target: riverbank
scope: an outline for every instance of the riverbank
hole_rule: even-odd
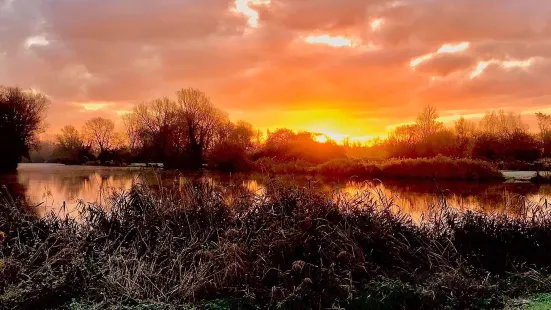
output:
[[[230,200],[209,183],[189,183],[178,189],[166,188],[156,194],[139,187],[113,198],[113,206],[110,212],[92,205],[81,208],[78,220],[52,216],[39,219],[25,213],[21,204],[3,196],[0,204],[0,309],[54,308],[71,305],[98,305],[103,308],[151,304],[156,309],[174,309],[185,306],[213,309],[303,308],[390,309],[463,309],[504,307],[508,299],[551,291],[551,258],[548,254],[551,249],[551,212],[546,205],[518,206],[520,212],[515,216],[491,216],[475,213],[457,213],[442,199],[417,225],[407,215],[391,212],[392,200],[381,196],[365,196],[361,200],[332,199],[323,194],[282,184],[270,184],[261,197],[244,191]]]

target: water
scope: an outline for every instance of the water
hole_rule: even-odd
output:
[[[50,164],[20,164],[17,174],[0,176],[0,184],[14,197],[24,197],[37,215],[43,216],[51,212],[66,212],[73,213],[79,203],[96,203],[107,204],[109,198],[113,193],[128,189],[134,184],[145,183],[154,188],[175,184],[180,185],[187,181],[201,178],[222,187],[241,187],[250,192],[261,195],[269,181],[265,176],[255,175],[199,174],[183,174],[152,169],[134,168],[116,168],[81,166],[69,166]],[[531,203],[543,203],[551,197],[551,187],[534,185],[529,183],[503,183],[483,184],[459,182],[425,182],[403,181],[385,181],[384,185],[377,181],[364,181],[352,180],[330,181],[316,178],[310,179],[303,177],[287,177],[285,181],[303,187],[313,188],[324,192],[336,199],[345,198],[365,198],[366,194],[399,208],[417,218],[428,206],[445,197],[449,205],[462,209],[482,210],[486,212],[521,212],[511,207]]]

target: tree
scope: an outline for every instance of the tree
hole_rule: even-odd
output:
[[[418,125],[403,125],[395,128],[394,132],[391,134],[391,138],[396,140],[397,142],[404,143],[411,146],[418,142],[420,138],[420,129]]]
[[[390,135],[389,139],[387,141],[386,145],[391,156],[392,157],[416,157],[415,149],[417,145],[420,141],[420,127],[416,123],[411,125],[404,125],[396,127],[394,131]]]
[[[15,171],[22,157],[29,157],[30,151],[36,146],[38,134],[44,129],[44,121],[45,111],[49,102],[47,97],[39,93],[31,91],[25,91],[16,87],[0,87],[0,145],[4,146],[0,155],[0,172],[3,173]]]
[[[292,140],[293,142],[296,138],[296,134],[292,131],[288,129],[279,129],[273,132],[269,132],[265,143],[263,153],[262,155],[268,157],[283,158],[290,152]]]
[[[243,121],[239,121],[234,125],[232,127],[231,133],[228,138],[232,143],[238,145],[244,149],[248,151],[252,148],[253,144],[253,139],[256,133],[255,132],[252,124]]]
[[[178,122],[181,118],[178,114],[178,107],[176,103],[165,96],[164,98],[158,99],[138,105],[134,110],[133,115],[136,118],[138,127],[137,131],[142,147],[142,151],[148,159],[161,162],[168,166],[170,158],[180,155],[182,149],[185,142],[185,130],[184,126],[179,126]]]
[[[120,138],[115,131],[115,126],[113,121],[104,118],[98,117],[90,120],[85,123],[83,129],[83,134],[85,141],[97,152],[100,158],[107,152],[111,151],[116,148],[120,146],[121,142]]]
[[[483,117],[479,123],[479,131],[482,133],[494,135],[503,138],[509,137],[518,131],[527,131],[528,126],[522,122],[521,115],[512,113],[505,113],[502,109],[501,111],[488,113]]]
[[[536,116],[538,120],[538,124],[540,132],[540,138],[542,142],[544,151],[543,153],[544,157],[551,157],[551,115],[544,114],[540,112],[541,113],[536,113]]]
[[[29,161],[33,163],[47,163],[52,162],[55,158],[55,153],[56,145],[53,141],[49,141],[38,141],[36,147],[31,150],[29,157]]]
[[[221,140],[217,142],[210,153],[209,159],[209,163],[221,170],[230,171],[241,171],[249,169],[251,165],[248,154],[253,148],[253,139],[256,133],[252,125],[249,123],[243,121],[239,121],[235,124],[228,122],[220,128],[221,131],[220,136]]]
[[[217,133],[220,126],[227,122],[227,116],[213,105],[209,97],[199,90],[192,88],[180,90],[177,94],[182,124],[187,131],[187,164],[189,168],[200,168],[204,160],[204,155],[208,149],[213,146],[217,138]]]
[[[438,114],[435,107],[429,105],[418,115],[416,123],[419,129],[420,137],[421,140],[425,140],[443,128],[443,123],[438,121]]]
[[[476,127],[475,123],[471,122],[467,120],[462,116],[454,123],[454,130],[456,141],[455,140],[456,149],[455,156],[463,157],[467,157],[471,154]]]
[[[124,127],[124,136],[128,146],[129,150],[133,153],[139,149],[142,145],[143,140],[141,139],[140,132],[140,128],[141,128],[139,120],[136,114],[130,113],[131,114],[126,114],[122,116],[122,120]]]
[[[56,157],[62,162],[68,164],[80,164],[90,159],[91,155],[90,153],[91,149],[91,146],[85,144],[81,136],[78,131],[73,125],[68,125],[61,129],[61,133],[56,136],[57,143],[56,148],[54,152]]]

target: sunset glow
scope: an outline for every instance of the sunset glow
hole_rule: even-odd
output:
[[[352,40],[348,38],[341,36],[319,35],[321,36],[309,36],[305,38],[305,42],[312,44],[322,44],[331,46],[336,47],[352,47],[353,45]]]
[[[315,137],[315,140],[320,143],[327,143],[329,140],[327,136],[325,135],[319,135]]]
[[[551,56],[549,19],[545,12],[551,11],[551,3],[537,0],[524,0],[521,10],[517,1],[504,1],[483,9],[466,0],[448,1],[392,1],[386,2],[318,0],[140,1],[51,0],[43,4],[34,4],[30,1],[5,1],[0,6],[0,29],[11,29],[0,33],[0,84],[38,89],[53,100],[47,115],[48,134],[54,135],[66,124],[82,124],[90,118],[101,117],[117,120],[140,103],[166,96],[172,98],[180,88],[195,87],[205,92],[216,106],[227,113],[232,121],[243,120],[264,132],[280,128],[321,133],[338,142],[349,140],[367,141],[369,137],[386,137],[393,126],[414,121],[417,113],[426,105],[435,105],[444,117],[459,109],[464,114],[481,114],[497,109],[518,112],[541,110],[549,106]],[[532,129],[536,131],[535,117],[524,114]]]
[[[476,77],[483,73],[485,69],[489,66],[490,62],[480,62],[477,66],[475,70],[471,73],[470,77],[471,79]]]
[[[28,48],[29,48],[36,45],[37,46],[46,46],[50,44],[50,42],[43,36],[39,35],[37,36],[33,36],[26,39],[25,43],[25,47]]]
[[[250,7],[253,5],[265,5],[270,3],[270,0],[235,0],[235,6],[233,9],[234,12],[242,14],[248,18],[248,24],[250,27],[257,28],[259,25],[259,13]]]
[[[470,45],[470,43],[468,42],[463,42],[456,45],[450,44],[445,44],[436,52],[439,53],[454,53],[464,51],[468,49]]]
[[[82,103],[84,104],[79,104],[87,111],[98,111],[110,106],[112,104],[110,103]]]
[[[427,61],[431,59],[436,55],[438,54],[455,53],[462,52],[468,49],[470,45],[470,43],[468,42],[461,42],[463,43],[455,44],[445,44],[440,47],[435,53],[427,54],[414,59],[410,62],[410,67],[415,67],[422,63],[422,62]]]
[[[370,24],[371,29],[375,31],[380,29],[383,22],[382,19],[377,19],[373,20]]]

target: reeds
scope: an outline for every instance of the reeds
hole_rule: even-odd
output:
[[[548,270],[551,265],[551,213],[546,204],[533,204],[522,216],[492,215],[471,212],[461,213],[442,200],[426,213],[420,223],[414,223],[408,215],[394,211],[392,200],[373,192],[364,192],[360,198],[338,199],[303,188],[287,186],[274,182],[260,195],[237,191],[229,202],[219,188],[209,183],[188,183],[179,190],[166,188],[154,193],[139,186],[113,197],[111,211],[95,205],[82,205],[77,219],[56,215],[38,219],[23,211],[21,203],[5,198],[0,204],[0,230],[6,234],[0,246],[0,309],[54,308],[72,304],[93,304],[100,308],[128,306],[143,304],[154,305],[155,309],[186,307],[267,308],[290,309],[334,308],[365,309],[463,309],[501,306],[504,297],[551,290]]]

